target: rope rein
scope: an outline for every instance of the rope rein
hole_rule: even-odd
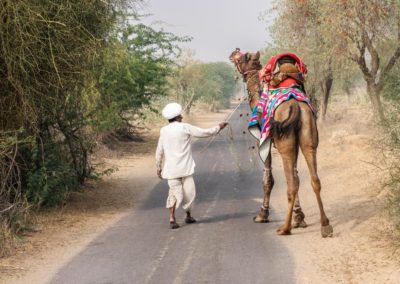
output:
[[[225,117],[224,121],[227,122],[228,122],[236,110],[240,107],[244,100],[244,98],[242,98],[241,100],[240,98],[240,103]],[[202,153],[208,149],[211,144],[219,134],[221,132],[218,132],[218,134],[213,136],[200,152],[201,153]],[[229,127],[229,131],[231,135],[231,136],[233,140],[233,132],[232,128],[230,124],[226,125]]]
[[[228,128],[229,134],[229,140],[224,137],[226,136],[223,136],[224,141],[228,143],[229,143],[229,147],[228,147],[231,153],[235,160],[235,164],[241,169],[240,163],[238,159],[234,157],[238,156],[237,153],[234,153],[233,144],[234,137],[233,136],[233,131],[232,126],[229,124],[226,126],[230,128]],[[240,102],[225,118],[225,121],[228,122],[236,111],[242,104],[246,99],[246,87],[247,86],[243,85],[243,97],[239,98]],[[254,151],[251,151],[250,160],[250,162],[254,163],[256,161],[255,156],[255,151],[256,147],[252,147],[248,137],[247,135],[245,139],[248,149]],[[208,149],[219,133],[217,135],[213,136],[200,152],[201,154],[203,153]],[[243,134],[245,134],[244,131]]]

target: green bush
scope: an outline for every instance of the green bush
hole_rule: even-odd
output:
[[[386,181],[386,185],[390,193],[388,197],[388,204],[387,208],[395,226],[400,231],[400,103],[399,99],[400,95],[400,67],[399,63],[395,67],[395,72],[391,73],[385,80],[384,88],[382,94],[385,99],[384,107],[386,120],[383,124],[384,130],[386,134],[379,142],[385,152],[390,154],[384,157],[390,175]]]
[[[64,201],[68,192],[75,189],[78,185],[78,180],[73,167],[65,161],[60,149],[57,145],[47,145],[43,151],[37,148],[30,152],[33,154],[32,161],[36,161],[42,158],[42,162],[38,168],[32,165],[26,175],[26,187],[25,196],[30,203],[39,206],[46,206],[46,207],[59,205]],[[39,158],[40,154],[45,156]]]

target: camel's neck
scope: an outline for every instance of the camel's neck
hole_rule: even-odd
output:
[[[251,109],[253,112],[254,107],[256,107],[258,103],[259,95],[261,90],[260,81],[259,83],[258,73],[255,74],[246,80],[248,95],[248,102]]]

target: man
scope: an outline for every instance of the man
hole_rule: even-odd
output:
[[[160,131],[160,135],[156,152],[156,157],[157,175],[161,178],[168,179],[169,191],[166,206],[169,210],[170,214],[170,228],[175,229],[179,228],[175,218],[175,211],[183,201],[182,206],[186,213],[185,223],[189,224],[197,221],[191,215],[191,211],[196,194],[194,181],[192,176],[194,173],[195,164],[192,156],[191,147],[191,137],[208,137],[216,134],[226,126],[228,122],[222,122],[217,126],[206,129],[199,128],[186,123],[182,123],[182,106],[176,103],[168,103],[162,111],[162,115],[169,121],[169,124],[163,127]]]

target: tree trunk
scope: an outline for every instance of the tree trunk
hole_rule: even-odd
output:
[[[367,83],[367,92],[370,99],[374,112],[374,114],[378,116],[381,122],[384,122],[385,120],[382,103],[381,104],[380,93],[381,91],[377,86],[372,80],[368,80]]]
[[[185,109],[185,113],[186,115],[190,115],[191,110],[193,103],[192,99],[191,101],[189,101],[186,105]]]
[[[331,70],[330,69],[323,83],[323,87],[322,88],[323,92],[323,96],[321,106],[322,115],[321,117],[322,121],[325,121],[326,119],[327,108],[331,92],[333,83],[333,75]]]
[[[351,101],[351,94],[352,82],[346,78],[343,85],[343,90],[347,96],[347,100],[349,104]]]
[[[186,115],[189,115],[192,107],[194,103],[195,99],[195,94],[194,90],[186,90],[186,94],[184,94],[184,110]]]
[[[315,85],[312,84],[307,90],[306,93],[310,100],[312,105],[317,113],[317,117],[319,117],[319,107],[320,103],[318,98],[317,97],[316,93],[316,89]]]

